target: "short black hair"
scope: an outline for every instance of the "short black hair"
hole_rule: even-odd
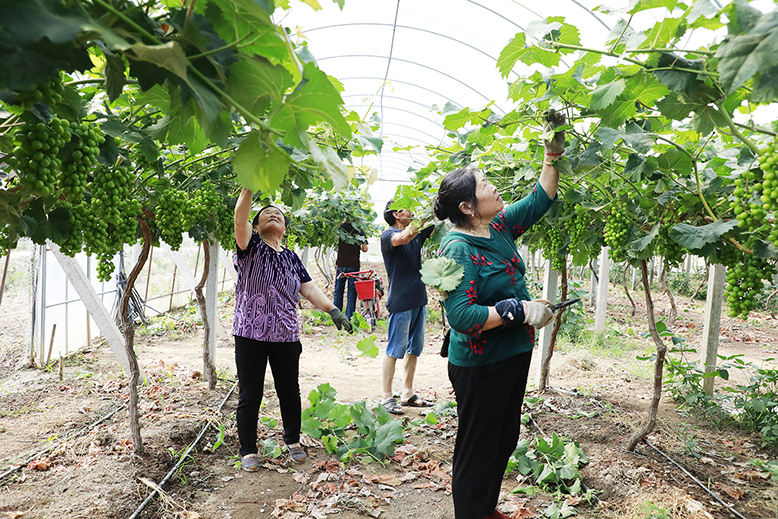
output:
[[[252,228],[259,224],[258,223],[259,217],[262,212],[270,208],[274,208],[278,210],[284,217],[285,228],[289,226],[289,220],[286,214],[278,207],[274,205],[270,204],[265,206],[258,211],[254,217],[252,221]]]
[[[394,201],[391,200],[387,202],[383,215],[385,220],[390,226],[394,226],[396,222],[393,212],[396,210],[390,210],[390,207]]]

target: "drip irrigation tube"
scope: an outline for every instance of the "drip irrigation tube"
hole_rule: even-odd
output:
[[[740,519],[747,519],[733,508],[733,506],[726,503],[714,493],[682,466],[652,444],[646,439],[642,440],[650,447],[682,471],[726,509]]]
[[[156,487],[146,498],[131,516],[129,519],[137,519],[145,508],[158,493],[158,489],[162,488],[183,463],[191,451],[200,441],[212,423],[207,421],[198,435],[192,443],[187,448],[176,464],[166,475]],[[223,407],[234,391],[238,384],[237,380],[230,390],[217,408],[218,413]]]
[[[25,462],[14,467],[1,474],[0,475],[0,481],[2,481],[5,477],[26,466],[31,462],[50,451],[54,448],[54,443],[48,447],[40,451],[29,458]],[[88,431],[94,428],[111,417],[119,411],[125,408],[126,406],[122,405],[90,425],[65,438],[63,441],[66,441],[72,438],[79,436]]]

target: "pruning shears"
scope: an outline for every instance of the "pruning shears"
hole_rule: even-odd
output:
[[[550,303],[547,303],[548,308],[553,312],[566,308],[582,300],[580,298],[576,298],[574,299],[570,299],[563,302],[558,303],[554,304]]]

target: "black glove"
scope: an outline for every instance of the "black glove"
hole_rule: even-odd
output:
[[[496,302],[495,309],[502,318],[503,324],[506,328],[514,327],[524,323],[525,319],[523,306],[521,301],[515,298],[511,298]]]
[[[351,324],[348,318],[338,308],[334,308],[328,313],[331,315],[332,319],[338,330],[344,329],[344,327],[347,332],[351,333],[353,329]]]
[[[556,112],[554,108],[549,108],[544,114],[544,124],[543,131],[546,133],[554,130],[558,127],[564,125],[566,121],[565,115],[560,112]],[[555,155],[560,154],[565,150],[565,131],[558,131],[554,133],[552,140],[544,140],[545,149],[546,153]]]

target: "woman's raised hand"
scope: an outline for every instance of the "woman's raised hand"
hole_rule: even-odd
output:
[[[549,108],[544,114],[544,122],[543,135],[546,154],[561,154],[565,148],[565,131],[554,131],[559,127],[564,125],[566,121],[564,113],[558,112],[553,108]],[[550,132],[554,132],[552,137]]]

